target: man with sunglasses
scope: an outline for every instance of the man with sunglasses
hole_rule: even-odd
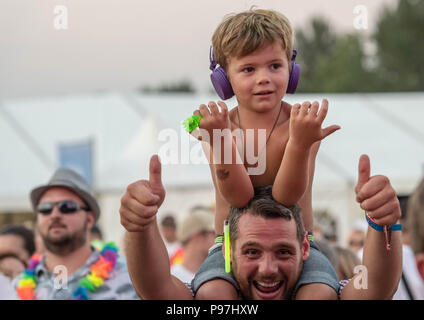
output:
[[[48,183],[32,190],[30,196],[31,202],[37,217],[36,227],[43,241],[46,253],[41,257],[33,257],[29,264],[29,268],[13,282],[21,299],[65,300],[72,299],[134,299],[138,298],[132,286],[127,270],[125,262],[120,258],[116,247],[112,245],[102,251],[98,251],[91,247],[89,240],[89,232],[100,216],[100,209],[96,200],[92,194],[88,183],[77,173],[69,169],[59,168]]]

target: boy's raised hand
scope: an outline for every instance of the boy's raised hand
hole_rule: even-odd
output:
[[[216,102],[210,101],[207,106],[204,104],[200,105],[199,109],[194,111],[193,115],[201,115],[202,119],[200,120],[198,128],[203,130],[199,130],[195,129],[190,133],[199,140],[206,141],[212,143],[213,134],[213,130],[216,129],[222,130],[227,129],[231,129],[231,122],[229,118],[229,114],[228,109],[225,103],[221,101]],[[203,137],[204,130],[209,134],[209,137]]]
[[[301,104],[295,104],[292,108],[290,118],[290,127],[289,132],[291,141],[301,147],[308,148],[312,146],[312,144],[323,139],[341,128],[339,125],[333,125],[322,129],[321,127],[328,111],[328,101],[324,98],[320,110],[318,101],[313,102],[312,104],[308,101]]]
[[[140,180],[129,185],[121,199],[120,215],[121,219],[121,223],[128,232],[137,232],[144,231],[156,218],[156,214],[164,199],[165,195],[165,190],[162,184],[161,177],[161,164],[158,155],[153,155],[150,160],[149,171],[149,180]]]

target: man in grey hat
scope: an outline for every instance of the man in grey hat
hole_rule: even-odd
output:
[[[37,215],[37,229],[43,241],[45,248],[45,253],[40,259],[34,258],[29,264],[30,271],[34,272],[35,288],[31,289],[25,289],[22,280],[23,274],[13,282],[21,299],[41,299],[45,300],[58,299],[134,299],[138,298],[131,283],[125,263],[116,253],[116,248],[112,246],[112,256],[102,251],[97,251],[89,243],[89,232],[100,216],[100,209],[85,179],[71,169],[59,168],[48,183],[32,190],[30,196],[34,211]],[[92,268],[103,263],[103,267]]]

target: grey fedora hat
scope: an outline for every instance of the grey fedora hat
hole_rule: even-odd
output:
[[[86,203],[89,208],[94,214],[95,220],[97,221],[100,215],[100,209],[96,200],[92,194],[90,187],[86,180],[80,175],[74,171],[70,169],[64,168],[58,168],[55,172],[50,180],[46,185],[40,186],[35,188],[31,191],[30,196],[31,201],[34,211],[40,199],[45,192],[49,189],[53,187],[62,187],[66,188],[70,190],[76,194]]]

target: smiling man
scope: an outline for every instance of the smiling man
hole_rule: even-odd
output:
[[[303,263],[309,256],[310,247],[302,221],[300,210],[297,206],[286,208],[272,199],[272,187],[256,188],[255,196],[247,208],[240,209],[232,207],[229,214],[232,272],[239,285],[241,295],[247,299],[273,299],[278,300],[290,298],[302,271]]]
[[[286,208],[272,198],[272,188],[268,187],[255,188],[255,196],[245,208],[231,208],[229,216],[232,271],[234,277],[230,277],[237,286],[239,297],[246,299],[291,299],[296,288],[301,286],[300,275],[307,266],[304,261],[318,250],[313,241],[309,241],[302,222],[300,210],[297,206]],[[127,231],[126,238],[126,250],[129,273],[133,284],[139,296],[148,299],[193,299],[193,294],[188,285],[171,275],[168,256],[157,223],[156,215],[165,198],[165,191],[161,178],[161,163],[155,154],[150,161],[149,180],[140,180],[130,184],[122,198],[120,211],[121,223]],[[338,289],[340,299],[391,299],[398,286],[402,268],[401,236],[398,225],[394,225],[400,217],[399,203],[388,178],[380,175],[370,177],[370,162],[368,156],[364,155],[359,159],[358,172],[358,182],[355,189],[359,205],[377,222],[370,224],[367,235],[362,269],[367,271],[367,278],[362,274],[358,274]],[[390,250],[386,249],[384,232],[379,231],[382,225],[393,225]],[[355,284],[366,279],[367,289]],[[310,299],[320,299],[312,294]],[[209,250],[221,250],[221,247],[213,248]]]

